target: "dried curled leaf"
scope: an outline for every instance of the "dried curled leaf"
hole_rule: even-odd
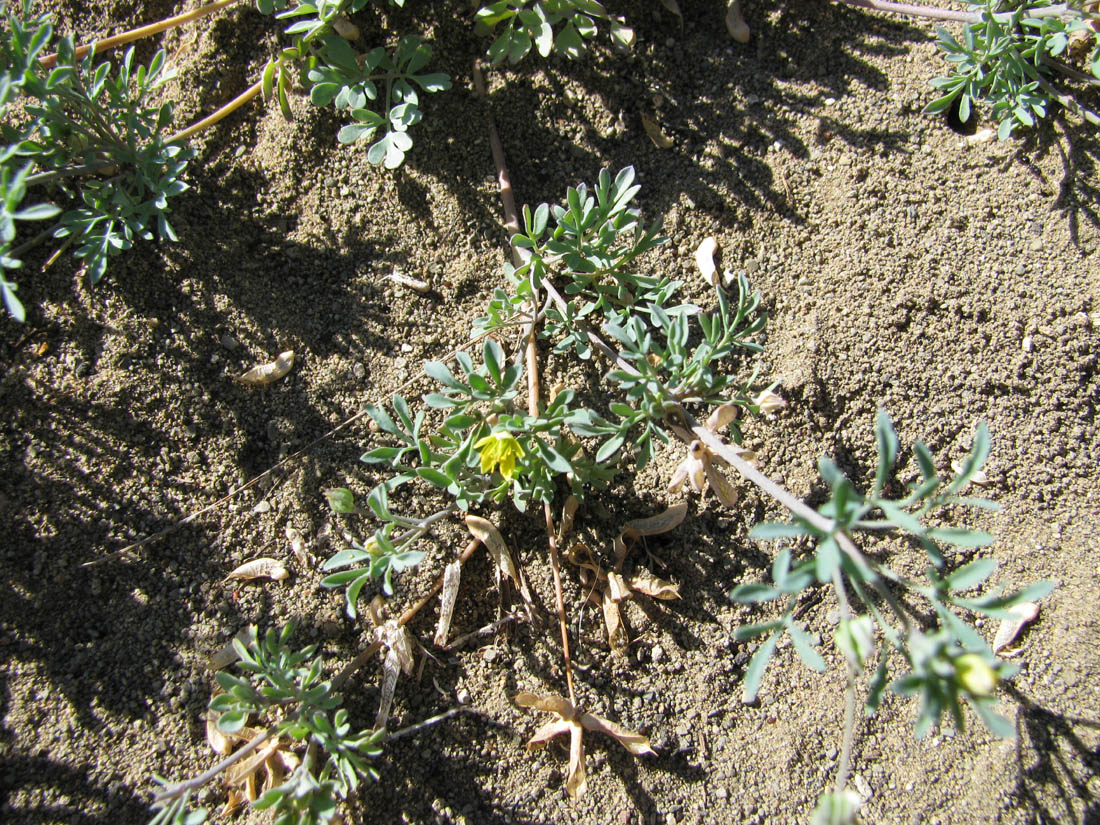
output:
[[[461,574],[461,562],[456,560],[445,568],[441,596],[441,601],[434,642],[437,646],[444,647],[448,637],[456,599],[459,589]]]
[[[734,39],[741,43],[748,43],[750,39],[750,30],[743,17],[740,6],[740,0],[730,0],[725,21],[728,32]]]
[[[704,280],[712,286],[719,286],[719,275],[714,260],[714,255],[717,248],[717,243],[714,237],[708,235],[700,244],[695,253],[695,261]]]
[[[656,147],[660,149],[667,149],[672,148],[675,144],[673,140],[666,136],[656,122],[645,114],[641,114],[643,127],[647,135]]]
[[[289,350],[279,354],[274,361],[259,365],[249,370],[237,378],[240,383],[250,386],[262,386],[270,384],[282,378],[289,373],[294,364],[295,353]]]
[[[215,717],[208,717],[205,724],[206,736],[207,741],[216,754],[223,756],[229,755],[233,749],[233,738],[222,732],[217,726]]]
[[[509,549],[498,529],[489,521],[475,515],[468,515],[465,520],[469,532],[486,546],[498,568],[514,581],[518,581],[518,575]]]
[[[570,736],[570,757],[569,772],[566,787],[571,797],[577,798],[586,791],[586,774],[584,760],[583,731],[589,730],[611,736],[633,755],[655,754],[647,738],[594,714],[581,711],[563,697],[552,695],[544,697],[522,691],[514,696],[513,700],[519,707],[528,707],[552,714],[556,717],[540,727],[528,742],[528,750],[544,747],[552,738],[567,732]]]
[[[610,589],[606,589],[602,595],[601,604],[602,611],[608,635],[608,641],[614,655],[619,656],[623,655],[629,644],[629,637],[623,622],[618,601],[611,597]]]
[[[309,566],[310,559],[306,543],[300,532],[288,524],[285,528],[285,535],[290,544],[292,553],[300,565],[304,568]]]
[[[713,433],[717,433],[721,429],[727,426],[739,416],[739,409],[737,405],[733,403],[728,403],[715,408],[708,417],[705,427]]]
[[[281,562],[273,558],[264,557],[242,564],[229,573],[225,580],[235,579],[248,580],[259,578],[267,578],[278,581],[284,580],[289,577],[289,572]]]
[[[973,473],[970,479],[970,483],[980,487],[990,486],[991,482],[987,475],[983,470],[979,469]],[[956,474],[961,474],[963,470],[962,462],[954,461],[950,464],[952,469]]]
[[[1014,614],[1012,619],[1002,619],[992,645],[992,651],[997,654],[1015,641],[1026,624],[1034,620],[1039,615],[1039,604],[1032,602],[1021,602],[1008,609],[1009,613]]]
[[[212,654],[208,662],[208,668],[213,671],[221,670],[238,660],[238,655],[234,647],[233,642],[238,641],[242,644],[247,646],[250,636],[250,629],[247,625],[239,631],[232,639]]]
[[[629,584],[631,589],[651,597],[663,600],[671,600],[681,598],[678,585],[658,577],[643,568],[638,570],[631,579]]]
[[[670,531],[682,523],[687,513],[687,503],[679,502],[670,506],[659,514],[650,517],[628,521],[624,527],[623,534],[636,537],[659,535]]]

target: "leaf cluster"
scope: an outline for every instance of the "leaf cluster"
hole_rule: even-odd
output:
[[[130,247],[136,239],[177,238],[168,220],[168,199],[188,189],[181,176],[194,152],[168,141],[165,134],[172,121],[172,104],[154,104],[154,93],[173,75],[165,66],[166,54],[159,50],[146,65],[135,65],[133,49],[127,51],[118,67],[109,61],[96,62],[94,48],[78,60],[72,37],[56,38],[48,15],[32,16],[32,2],[24,0],[19,13],[5,8],[0,35],[0,104],[6,109],[18,98],[23,98],[17,114],[6,118],[1,128],[4,144],[1,154],[5,208],[0,235],[0,266],[7,271],[21,266],[11,247],[16,235],[11,220],[40,220],[56,216],[61,209],[43,204],[23,209],[17,208],[29,186],[47,187],[73,204],[47,234],[75,243],[74,255],[83,262],[92,284],[103,278],[111,258]],[[10,314],[20,320],[26,316],[10,282],[0,277],[4,299]],[[56,64],[47,72],[37,58],[51,46],[57,53]]]
[[[1058,59],[1065,55],[1072,36],[1082,37],[1091,42],[1089,69],[1095,78],[1100,79],[1100,33],[1089,27],[1084,13],[1069,7],[1061,14],[1036,14],[1039,10],[1052,8],[1049,0],[1023,3],[1004,13],[996,0],[987,0],[971,7],[981,15],[980,21],[966,24],[959,39],[942,27],[938,29],[938,46],[954,69],[950,76],[933,78],[932,85],[942,94],[924,110],[930,113],[942,112],[957,104],[960,121],[969,121],[973,107],[981,101],[988,103],[1001,140],[1006,139],[1020,126],[1031,127],[1048,113],[1053,102],[1062,102],[1062,96],[1052,82],[1058,71],[1068,69]],[[1069,67],[1068,74],[1077,79],[1075,70]]]
[[[362,778],[377,779],[377,773],[367,760],[379,756],[385,731],[353,732],[339,696],[332,693],[331,682],[323,679],[321,661],[313,644],[294,652],[287,646],[296,626],[292,622],[278,632],[271,628],[260,638],[254,626],[250,628],[247,643],[235,639],[233,643],[242,675],[219,671],[216,676],[221,692],[210,701],[210,710],[218,715],[217,726],[226,733],[240,732],[252,716],[264,717],[272,726],[271,738],[285,737],[308,746],[300,763],[281,784],[265,793],[252,804],[256,810],[273,810],[277,825],[311,825],[328,821],[335,815],[339,799],[346,799],[359,785]],[[178,801],[162,809],[153,823],[181,822],[194,825],[204,820],[195,813],[187,814]]]
[[[585,41],[593,39],[598,33],[598,21],[607,21],[613,44],[621,50],[630,50],[634,41],[634,32],[619,19],[610,16],[603,5],[595,0],[498,0],[478,9],[476,16],[477,29],[481,33],[495,36],[487,54],[494,67],[506,61],[513,65],[526,57],[533,48],[544,59],[553,54],[572,59],[580,58],[586,52]]]
[[[833,586],[847,612],[849,589],[867,609],[867,614],[843,617],[834,640],[854,671],[861,671],[874,652],[875,627],[908,668],[891,682],[889,658],[884,650],[869,681],[868,714],[877,708],[887,687],[901,695],[918,695],[921,705],[914,730],[922,737],[946,710],[962,728],[961,702],[966,699],[989,729],[1000,736],[1012,736],[1011,726],[993,711],[994,698],[960,677],[960,656],[977,655],[995,679],[1010,677],[1014,669],[995,658],[983,638],[957,611],[1004,618],[1012,605],[1047,594],[1053,585],[1043,581],[1006,596],[996,589],[976,597],[963,595],[983,583],[996,569],[996,561],[983,557],[952,570],[948,548],[981,548],[993,542],[989,533],[965,528],[929,526],[927,520],[948,508],[997,509],[994,503],[962,495],[989,456],[989,435],[984,423],[979,426],[970,452],[953,478],[941,479],[928,448],[918,441],[912,448],[921,476],[900,500],[887,497],[886,487],[898,455],[898,439],[888,415],[880,411],[876,425],[878,463],[871,493],[863,496],[831,460],[822,458],[818,470],[832,497],[817,510],[827,528],[796,515],[791,523],[761,523],[749,535],[759,540],[810,540],[813,552],[796,558],[788,546],[778,552],[771,569],[771,583],[745,583],[733,589],[730,598],[746,604],[785,599],[781,618],[737,629],[737,640],[766,637],[749,662],[743,688],[746,699],[755,699],[765,670],[783,633],[788,634],[800,659],[813,670],[824,671],[825,661],[804,628],[793,619],[794,606],[802,592],[817,585]],[[889,531],[906,535],[924,549],[929,561],[923,582],[906,580],[882,563],[854,549],[849,537],[858,532],[877,534]],[[894,591],[923,599],[931,613],[917,611]],[[921,627],[925,614],[935,616],[933,627]]]

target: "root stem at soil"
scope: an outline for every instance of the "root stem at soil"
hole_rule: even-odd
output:
[[[192,22],[215,12],[241,0],[218,0],[203,7],[171,17],[100,40],[79,46],[75,51],[75,59],[82,59],[94,48],[97,53]],[[56,65],[58,54],[54,53],[39,58],[39,66],[46,69],[52,68]]]

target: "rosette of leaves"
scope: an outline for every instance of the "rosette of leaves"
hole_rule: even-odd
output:
[[[1009,11],[1000,11],[1000,4],[991,0],[970,7],[981,16],[979,21],[965,24],[959,39],[940,26],[937,45],[953,68],[951,76],[935,78],[931,83],[942,95],[926,107],[926,112],[937,114],[956,105],[960,121],[967,122],[975,105],[983,101],[989,105],[1001,139],[1006,139],[1020,126],[1030,127],[1049,113],[1052,104],[1062,104],[1095,125],[1100,125],[1100,117],[1083,107],[1054,83],[1058,74],[1073,81],[1094,84],[1100,77],[1100,31],[1088,24],[1100,19],[1097,15],[1065,6],[1054,7],[1048,0],[1021,3]],[[1081,72],[1063,61],[1071,42],[1077,38],[1092,47],[1087,64],[1091,74]]]
[[[633,45],[635,33],[620,20],[610,16],[602,4],[593,0],[499,0],[480,8],[476,14],[477,29],[482,33],[495,36],[487,54],[494,66],[507,61],[514,64],[523,59],[534,48],[543,59],[553,53],[572,59],[581,57],[586,52],[585,41],[593,39],[598,33],[598,21],[606,21],[613,44],[621,50],[629,50]]]
[[[484,332],[502,334],[529,323],[546,287],[556,280],[573,299],[573,310],[563,312],[547,303],[544,334],[560,353],[575,352],[591,363],[585,337],[588,320],[599,321],[622,342],[621,367],[609,374],[619,392],[601,412],[579,403],[573,389],[561,389],[533,415],[516,403],[525,382],[522,347],[510,358],[497,340],[485,338],[479,364],[466,352],[456,353],[457,371],[442,362],[427,362],[425,372],[440,388],[422,397],[424,407],[415,412],[401,395],[394,395],[388,410],[373,404],[365,409],[390,443],[365,452],[361,460],[390,468],[394,474],[371,490],[367,507],[383,524],[368,541],[354,544],[327,561],[325,586],[347,588],[348,611],[353,615],[359,594],[368,581],[382,579],[384,592],[390,592],[392,573],[420,560],[411,548],[436,520],[479,503],[510,500],[523,512],[533,503],[550,503],[562,485],[578,498],[606,484],[627,457],[643,468],[653,455],[653,439],[668,441],[666,417],[676,424],[683,404],[718,406],[734,402],[756,411],[743,385],[719,369],[739,347],[751,353],[760,349],[749,337],[764,327],[758,297],[741,278],[734,301],[719,286],[716,309],[708,313],[693,304],[671,305],[680,282],[642,273],[639,258],[662,242],[659,222],[646,228],[630,203],[638,191],[631,167],[614,176],[602,171],[592,195],[584,185],[568,189],[565,205],[524,210],[525,231],[511,241],[529,256],[522,266],[507,269],[512,291],[498,290],[491,301],[488,314],[477,322]],[[423,519],[395,514],[389,498],[396,490],[419,479],[449,497],[451,505]],[[334,508],[347,514],[356,510],[349,490],[329,492]],[[584,437],[600,440],[592,458],[582,447]],[[699,332],[689,329],[688,319],[699,317]],[[427,426],[429,410],[438,424]]]
[[[792,617],[796,602],[804,590],[820,585],[832,586],[843,609],[835,641],[856,674],[875,656],[876,629],[885,644],[868,684],[867,713],[875,712],[886,690],[921,699],[914,732],[923,737],[946,711],[961,730],[963,724],[962,703],[968,703],[993,734],[1013,736],[1012,724],[994,712],[993,688],[1016,669],[996,658],[965,614],[1007,618],[1013,605],[1042,597],[1053,588],[1051,582],[1040,582],[1008,595],[997,590],[967,596],[996,570],[996,561],[983,557],[960,566],[951,564],[952,548],[972,549],[988,546],[993,538],[986,532],[953,526],[929,526],[928,521],[948,508],[998,509],[993,502],[963,495],[989,455],[989,435],[984,423],[978,427],[970,453],[952,478],[941,478],[928,448],[919,442],[912,447],[920,475],[900,500],[886,496],[886,485],[898,455],[899,442],[889,417],[881,411],[875,428],[879,457],[871,492],[862,495],[830,459],[820,459],[819,470],[832,495],[812,520],[795,516],[791,523],[765,523],[754,527],[749,536],[761,540],[795,541],[812,544],[812,551],[796,555],[788,545],[778,553],[771,568],[771,583],[749,583],[734,588],[730,597],[743,603],[786,602],[780,618],[737,629],[735,639],[766,638],[749,661],[743,687],[745,700],[753,700],[781,635],[788,634],[799,657],[812,670],[823,671],[826,664],[808,631]],[[857,548],[850,536],[860,532],[875,535],[894,532],[907,536],[923,549],[928,561],[923,581],[911,581]],[[903,672],[890,680],[891,665],[903,662]],[[863,605],[867,612],[855,615],[848,599]]]
[[[28,188],[43,187],[80,205],[63,213],[50,234],[75,245],[74,255],[82,261],[93,285],[103,278],[111,258],[132,246],[135,239],[177,239],[168,219],[168,199],[188,189],[181,176],[194,152],[167,140],[166,132],[172,121],[172,104],[155,102],[156,92],[173,74],[165,68],[165,53],[159,50],[147,65],[135,65],[133,49],[127,51],[117,68],[109,61],[96,63],[94,48],[78,60],[72,37],[61,38],[52,44],[58,53],[55,65],[49,71],[41,67],[37,56],[50,45],[54,35],[48,16],[30,17],[32,2],[24,0],[20,15],[7,10],[0,42],[0,57],[3,61],[0,95],[9,102],[17,93],[25,99],[19,117],[5,119],[2,130],[6,146],[0,156],[6,174],[8,200]],[[23,314],[9,284],[3,289],[10,313],[19,318]],[[36,206],[29,215],[39,219],[54,215],[50,207]],[[13,269],[18,259],[6,254],[3,269]],[[15,219],[27,219],[29,210],[22,210]],[[5,234],[12,236],[10,223]]]
[[[311,102],[320,107],[331,105],[338,110],[346,111],[354,121],[339,129],[338,140],[345,144],[368,141],[368,161],[393,169],[400,165],[413,144],[407,130],[421,121],[420,92],[433,93],[451,88],[447,74],[422,72],[432,56],[431,48],[415,35],[402,36],[391,50],[380,46],[362,54],[341,31],[358,32],[343,25],[346,14],[361,11],[371,0],[322,0],[316,3],[290,3],[286,0],[258,0],[258,9],[281,20],[294,20],[285,32],[294,36],[293,44],[267,63],[261,80],[264,98],[277,100],[285,117],[292,117],[287,93],[296,78],[308,90]]]

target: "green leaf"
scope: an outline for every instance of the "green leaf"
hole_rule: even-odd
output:
[[[735,629],[733,636],[735,641],[743,641],[764,635],[775,630],[781,629],[784,625],[782,621],[772,621],[769,622],[740,626]]]
[[[985,727],[996,736],[1006,739],[1015,739],[1016,731],[1012,722],[1006,718],[996,713],[991,709],[996,702],[990,698],[977,699],[968,695],[967,700],[979,717]]]
[[[812,637],[801,627],[796,623],[792,623],[787,629],[799,658],[811,669],[818,672],[823,672],[826,668],[825,661],[814,645]]]
[[[222,731],[226,733],[235,733],[242,729],[246,723],[248,714],[242,711],[236,710],[222,713],[217,720],[217,727]]]
[[[445,474],[431,467],[421,467],[417,469],[417,475],[435,486],[444,489],[450,486],[452,480]]]
[[[747,583],[735,587],[729,594],[732,600],[742,603],[758,603],[773,600],[782,595],[781,591],[768,585],[760,583]]]
[[[765,522],[756,525],[749,531],[749,538],[760,541],[788,538],[793,538],[806,535],[816,535],[815,531],[806,525],[769,522]]]
[[[989,546],[994,540],[992,536],[986,532],[974,530],[968,530],[964,528],[946,527],[930,529],[927,534],[928,538],[956,547],[976,548]]]
[[[606,462],[612,458],[620,449],[625,441],[625,435],[620,433],[613,436],[601,445],[595,457],[596,462],[601,464]]]
[[[773,633],[758,649],[751,658],[745,676],[743,686],[743,702],[750,703],[755,701],[761,684],[764,672],[775,650],[779,633]]]
[[[898,440],[889,416],[884,410],[880,410],[876,422],[875,432],[879,458],[874,485],[874,495],[878,495],[884,487],[890,470],[895,462],[898,450]]]
[[[946,577],[945,582],[952,591],[961,591],[969,589],[981,583],[993,573],[997,566],[996,560],[987,558],[977,560],[965,565]]]
[[[455,377],[445,363],[438,361],[429,361],[424,364],[424,373],[443,385],[451,389],[458,390],[466,389]]]
[[[840,549],[834,537],[828,536],[819,542],[815,556],[815,568],[818,581],[823,584],[831,582],[840,564]]]
[[[332,488],[324,491],[329,505],[334,512],[341,514],[348,514],[355,511],[354,497],[351,491],[347,488]]]

